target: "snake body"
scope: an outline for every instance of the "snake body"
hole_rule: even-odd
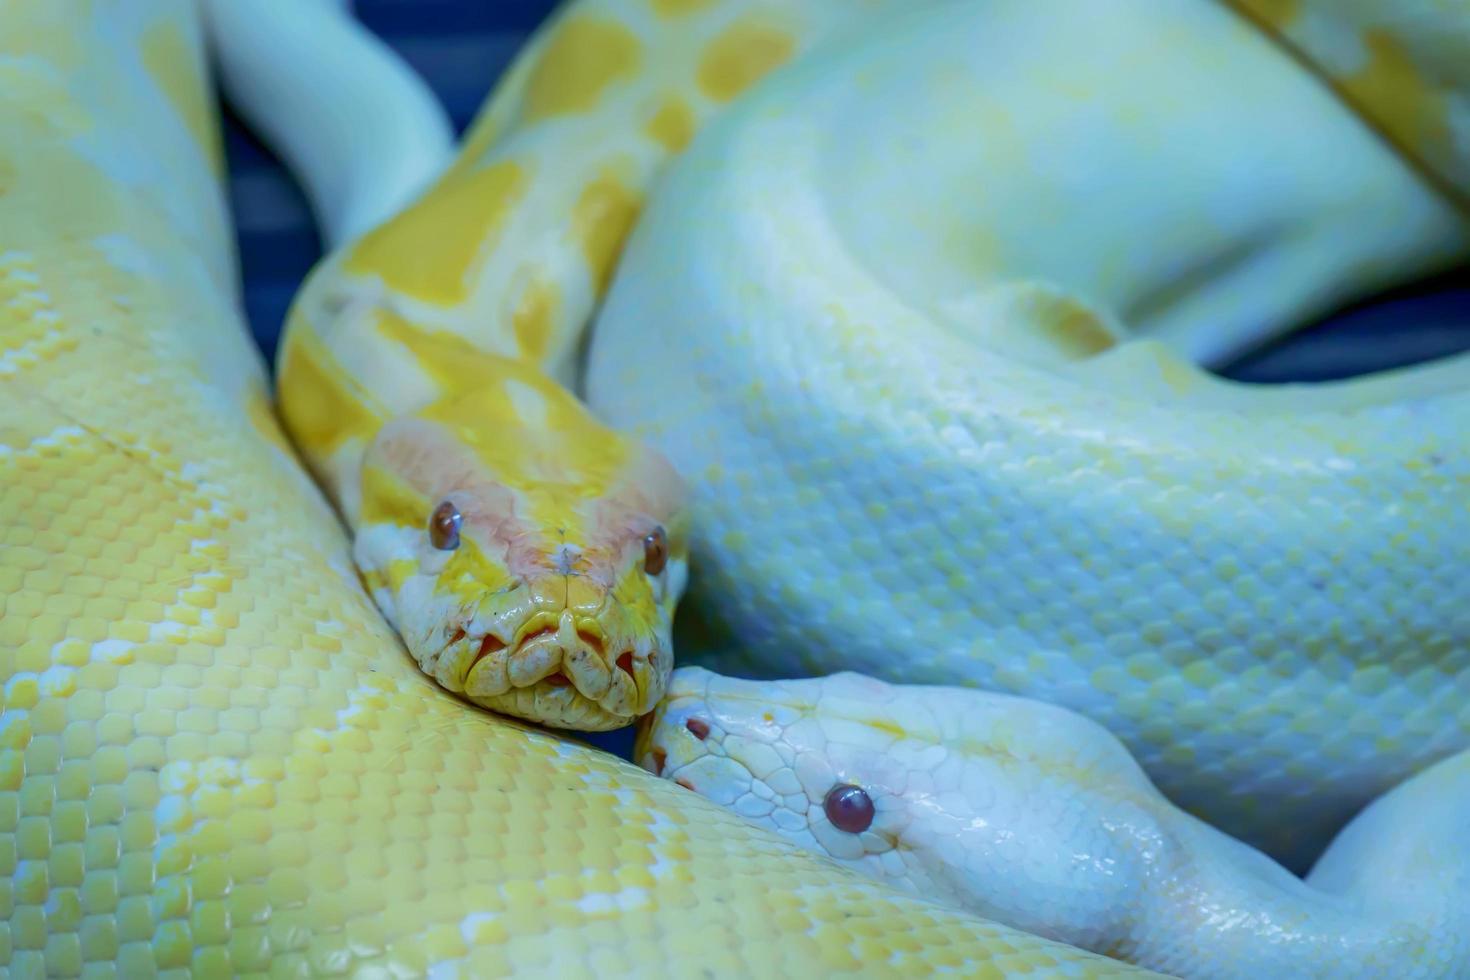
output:
[[[660,180],[632,235],[592,333],[587,395],[600,414],[660,449],[692,483],[692,597],[680,658],[769,678],[852,670],[897,682],[975,686],[1077,709],[1118,736],[1172,801],[1300,868],[1356,809],[1428,764],[1470,744],[1470,506],[1470,356],[1333,384],[1256,387],[1223,381],[1196,365],[1217,363],[1361,295],[1464,260],[1470,240],[1464,208],[1470,8],[1462,4],[1256,4],[1247,12],[1209,2],[1050,5],[995,0],[881,12],[840,44],[820,45],[720,114]]]
[[[1339,304],[1465,258],[1470,242],[1464,207],[1464,55],[1470,12],[1452,4],[1391,18],[1378,5],[1228,5],[1185,0],[1134,7],[1018,3],[832,4],[585,2],[568,4],[511,69],[447,174],[401,214],[327,260],[302,294],[287,334],[280,392],[290,430],[357,530],[359,566],[427,671],[488,706],[558,723],[618,724],[655,701],[666,676],[652,671],[633,697],[587,712],[597,674],[548,699],[545,673],[579,654],[572,628],[523,680],[474,681],[480,661],[422,638],[460,629],[442,607],[524,575],[501,558],[469,574],[428,563],[426,519],[452,479],[494,477],[511,495],[480,509],[519,526],[542,558],[615,529],[625,556],[605,566],[601,596],[643,581],[635,543],[656,518],[695,565],[695,624],[681,648],[766,674],[854,669],[892,679],[988,687],[1075,708],[1116,734],[1169,799],[1300,867],[1359,806],[1464,745],[1470,516],[1465,505],[1470,359],[1330,385],[1262,390],[1222,382],[1204,371]],[[1424,809],[1426,842],[1453,843],[1458,764],[1429,770],[1348,831],[1307,888],[1266,858],[1165,805],[1116,745],[1091,760],[1106,793],[1091,797],[1040,742],[1037,813],[1078,821],[1034,846],[1089,849],[1100,824],[1154,839],[1095,848],[1120,871],[1083,885],[998,859],[973,910],[1171,971],[1238,976],[1261,968],[1456,971],[1464,958],[1458,875],[1363,829]],[[656,625],[638,655],[668,669],[668,615],[684,575],[613,603]],[[584,328],[596,310],[584,387],[599,415],[662,451],[691,485],[687,519],[671,476],[573,400]],[[567,497],[539,507],[549,474],[590,501],[606,495],[615,472],[638,520],[604,521]],[[373,484],[374,444],[437,398],[447,406],[402,439],[389,494]],[[1400,904],[1376,878],[1402,858],[1426,895]],[[445,469],[456,442],[495,443],[501,456]],[[1076,719],[1058,736],[1066,750],[1097,735]],[[545,457],[557,465],[512,473],[505,457]],[[562,561],[568,584],[598,577]],[[521,629],[499,637],[514,664]],[[956,847],[932,867],[973,856]]]
[[[668,676],[668,623],[691,552],[711,647],[731,643],[767,672],[842,666],[1014,690],[1080,708],[1117,733],[1171,796],[1282,853],[1309,844],[1375,790],[1464,744],[1465,361],[1313,391],[1246,392],[1212,380],[1181,358],[1215,359],[1341,299],[1462,257],[1464,19],[1458,5],[1414,4],[1415,18],[1372,4],[1151,4],[1147,15],[1079,4],[1061,30],[1041,5],[588,1],[567,6],[510,71],[451,169],[404,212],[337,251],[306,286],[287,333],[279,396],[292,438],[354,532],[352,549],[273,422],[258,366],[236,319],[194,11],[188,4],[11,3],[4,7],[0,199],[4,223],[4,720],[0,727],[8,966],[23,974],[312,971],[640,972],[1037,971],[1099,976],[1132,968],[862,881],[616,759],[467,710],[412,669],[357,583],[359,571],[428,674],[494,707],[564,724],[617,725],[654,704]],[[583,326],[610,281],[589,361],[591,403],[652,441],[690,480],[692,507],[664,458],[599,423],[570,393]],[[425,527],[461,488],[490,507]],[[1271,147],[1266,163],[1235,171],[1238,146]],[[455,570],[432,553],[464,527]],[[910,180],[903,161],[920,151],[933,171]],[[651,573],[654,528],[668,553]],[[506,674],[470,683],[482,661]]]
[[[607,755],[468,708],[432,685],[407,656],[361,586],[344,530],[274,420],[262,365],[240,321],[219,169],[218,142],[195,5],[179,0],[146,3],[16,0],[0,5],[0,597],[0,971],[10,976],[516,975],[797,975],[1018,972],[1080,976],[1130,975],[1133,968],[896,893],[799,853],[714,806]]]

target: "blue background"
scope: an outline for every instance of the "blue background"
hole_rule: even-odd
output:
[[[1249,381],[1320,380],[1418,361],[1470,347],[1470,267],[1349,309],[1227,369],[1227,375]],[[359,0],[355,7],[361,20],[397,50],[433,87],[461,132],[468,124],[489,90],[523,42],[555,6],[550,0]],[[321,251],[304,199],[292,181],[269,153],[227,113],[225,139],[231,177],[230,190],[245,283],[244,305],[254,334],[267,356],[271,357],[291,297]],[[627,732],[590,739],[625,756],[632,736]]]

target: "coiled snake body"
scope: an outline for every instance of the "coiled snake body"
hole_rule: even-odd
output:
[[[770,673],[837,668],[1009,689],[1082,709],[1119,735],[1172,797],[1282,854],[1311,845],[1372,793],[1464,743],[1465,361],[1316,391],[1245,392],[1208,378],[1176,354],[1215,359],[1339,300],[1462,257],[1464,13],[1454,6],[1388,22],[1369,4],[1251,8],[1257,22],[1204,2],[1056,11],[1019,3],[878,4],[590,0],[568,6],[532,43],[490,102],[452,169],[411,207],[328,259],[297,301],[281,364],[281,406],[293,438],[351,525],[360,573],[434,679],[503,711],[584,727],[616,725],[653,706],[667,681],[669,621],[691,548],[710,645],[742,649]],[[24,232],[6,383],[6,776],[13,806],[11,963],[65,973],[85,962],[245,970],[458,964],[485,969],[923,970],[935,965],[1105,973],[1127,967],[894,893],[792,852],[696,797],[586,750],[468,712],[407,669],[358,589],[333,519],[293,466],[226,306],[231,288],[198,147],[179,150],[194,198],[164,186],[124,124],[146,118],[180,146],[177,103],[209,140],[188,6],[156,3],[163,43],[116,6],[13,4],[3,10],[20,87],[5,87],[8,226]],[[689,509],[668,463],[602,427],[568,393],[583,325],[610,280],[589,357],[589,401],[616,424],[635,424],[692,483]],[[662,165],[729,103],[666,177]],[[1123,321],[1159,343],[1124,341]]]
[[[361,587],[337,520],[297,463],[270,410],[263,370],[238,317],[197,13],[188,2],[94,3],[33,0],[0,5],[0,585],[0,677],[0,965],[11,976],[443,975],[786,974],[1058,969],[1079,976],[1125,975],[1131,968],[889,891],[798,853],[706,802],[605,754],[518,727],[449,699],[413,666]]]

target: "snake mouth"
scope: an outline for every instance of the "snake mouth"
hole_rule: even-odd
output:
[[[461,627],[453,633],[438,660],[444,669],[435,673],[447,687],[456,689],[470,700],[498,712],[556,727],[604,730],[625,726],[658,700],[663,688],[658,651],[641,644],[614,641],[600,621],[565,610],[536,612],[513,631],[472,633]]]

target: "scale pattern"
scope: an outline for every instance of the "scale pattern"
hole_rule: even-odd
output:
[[[12,976],[420,975],[433,967],[463,973],[832,975],[837,973],[1110,976],[1131,968],[890,892],[790,849],[704,801],[602,753],[492,717],[445,696],[409,660],[356,581],[341,526],[294,459],[268,407],[262,368],[239,322],[217,188],[206,160],[215,138],[208,105],[192,5],[31,1],[0,7],[0,381],[0,967]]]
[[[1296,978],[1460,977],[1470,961],[1470,844],[1463,831],[1470,809],[1470,752],[1462,752],[1415,775],[1361,812],[1332,843],[1305,880],[1167,802],[1114,736],[1087,718],[1043,702],[951,686],[892,685],[850,672],[803,680],[747,681],[687,666],[675,672],[667,696],[641,733],[637,754],[645,766],[810,850],[894,885],[1033,932],[1176,975],[1224,980],[1272,975]],[[836,787],[844,799],[860,792],[868,818],[827,805]]]
[[[880,15],[850,44],[821,46],[718,117],[661,179],[635,229],[593,331],[586,390],[595,409],[664,452],[693,484],[690,594],[676,639],[681,658],[742,676],[789,677],[853,670],[896,682],[963,685],[1028,696],[1083,712],[1122,739],[1167,797],[1300,870],[1357,808],[1424,766],[1470,744],[1470,509],[1470,357],[1325,387],[1230,385],[1199,368],[1364,295],[1464,259],[1470,240],[1464,213],[1285,45],[1224,5],[1183,0],[1134,8],[1079,3],[1063,19],[1049,6],[999,0]],[[1328,67],[1404,112],[1418,104],[1408,68],[1375,89],[1341,52]],[[1470,36],[1470,8],[1449,3],[1437,23],[1456,38]],[[1451,104],[1442,125],[1466,133]]]

